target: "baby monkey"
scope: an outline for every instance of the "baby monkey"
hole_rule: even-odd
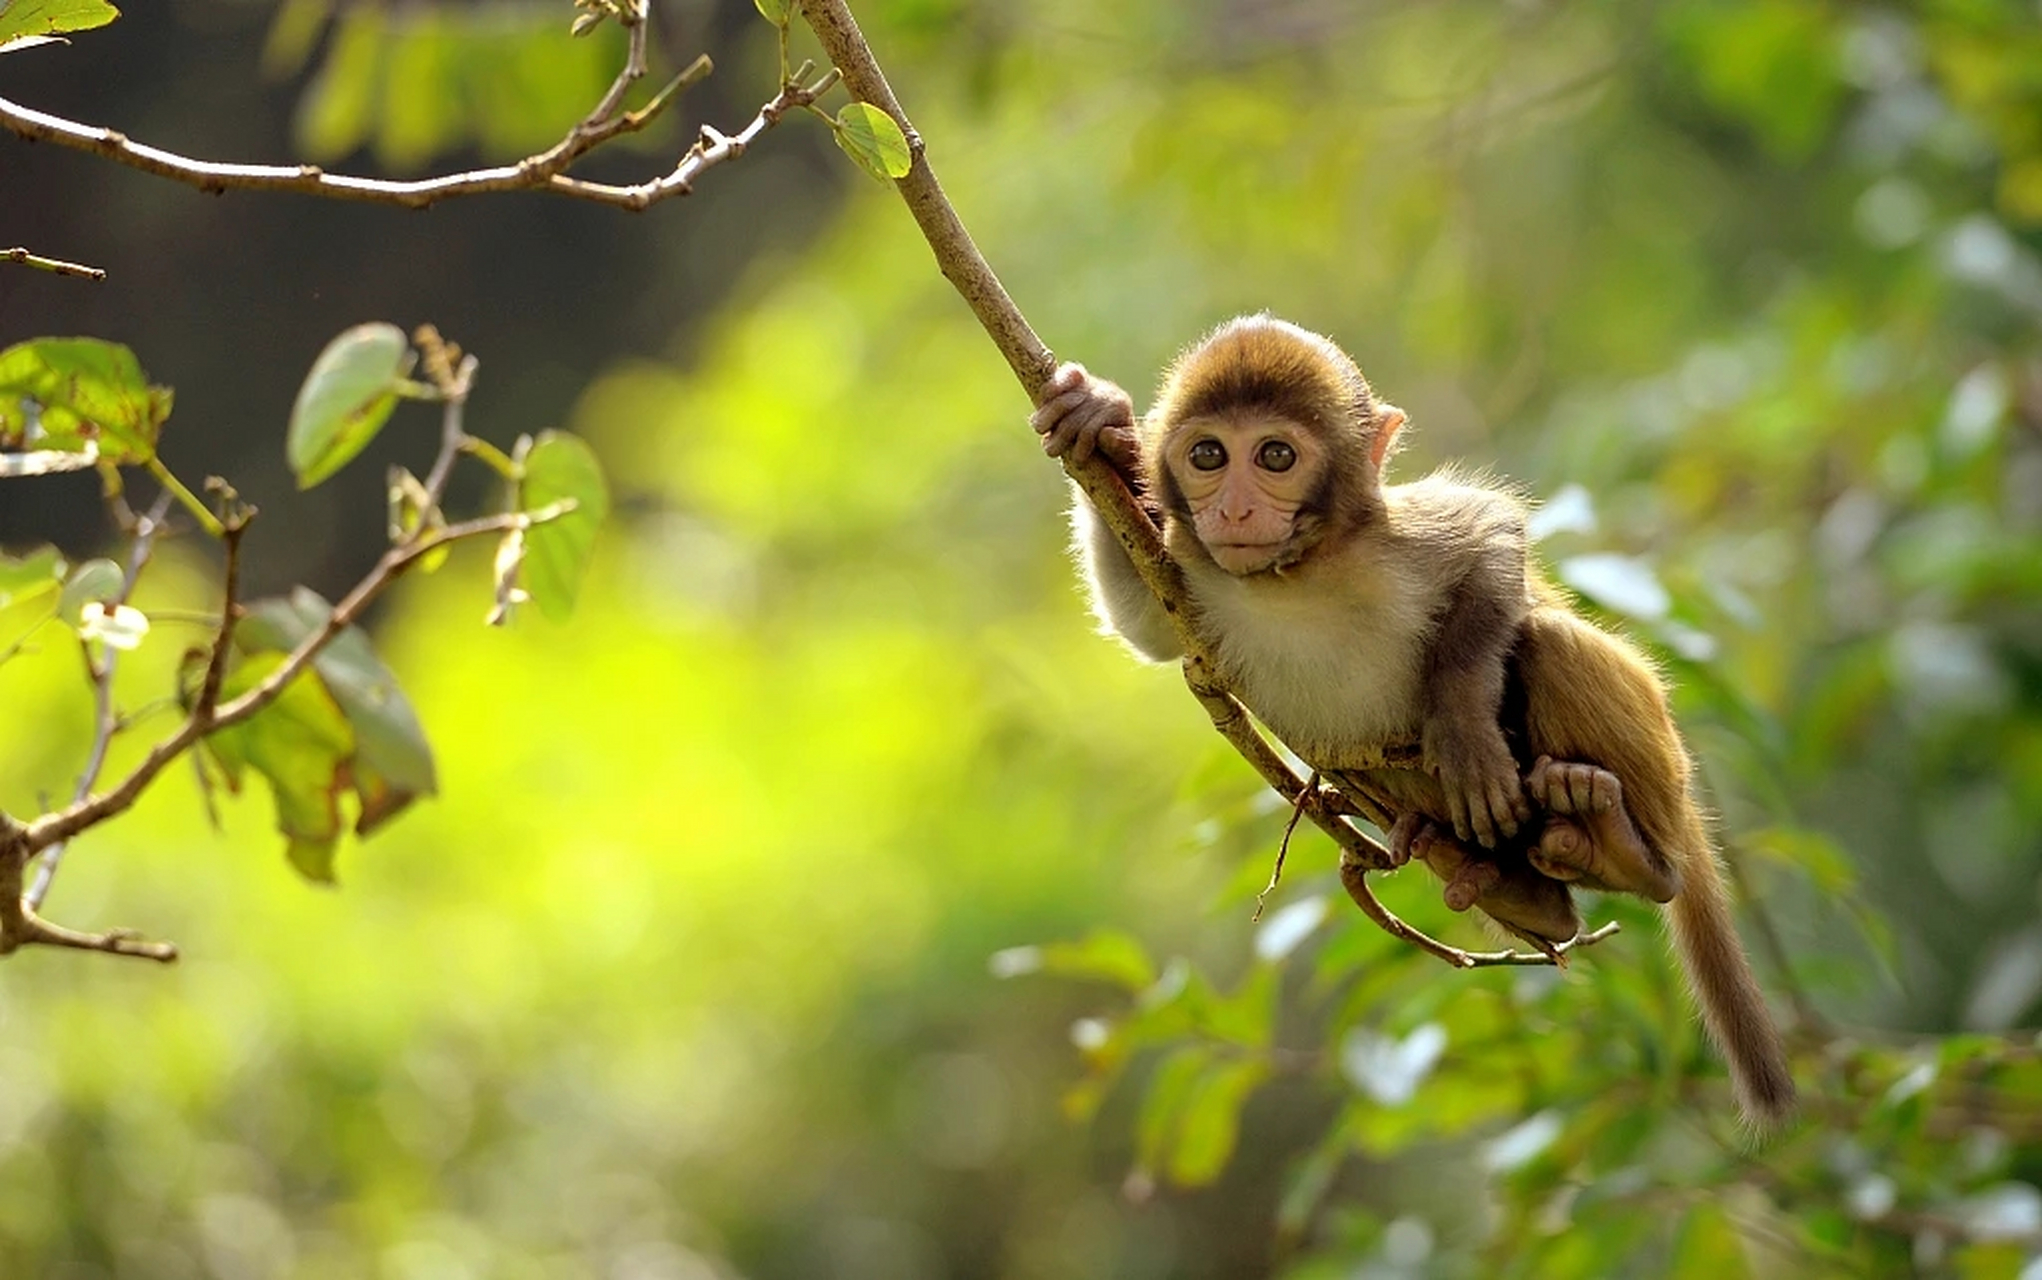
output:
[[[1743,1112],[1757,1124],[1775,1122],[1792,1108],[1793,1088],[1778,1039],[1738,940],[1706,827],[1688,789],[1690,767],[1656,673],[1629,645],[1581,619],[1530,564],[1522,498],[1442,471],[1403,485],[1381,481],[1406,415],[1375,396],[1356,364],[1330,340],[1280,320],[1258,315],[1226,323],[1182,354],[1166,373],[1154,407],[1137,423],[1127,393],[1071,364],[1057,370],[1032,421],[1051,455],[1105,453],[1156,512],[1193,604],[1190,622],[1245,705],[1316,767],[1351,777],[1400,817],[1391,833],[1392,859],[1420,858],[1448,883],[1447,902],[1458,911],[1474,904],[1522,937],[1558,943],[1578,932],[1569,882],[1670,902],[1675,942],[1711,1033],[1730,1061]],[[1171,622],[1103,522],[1080,500],[1073,514],[1097,613],[1107,627],[1152,661],[1182,656]],[[1423,770],[1383,768],[1384,749],[1417,741]],[[1508,716],[1522,740],[1516,752],[1504,729],[1506,688],[1522,702]]]

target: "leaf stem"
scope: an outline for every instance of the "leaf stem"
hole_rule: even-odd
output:
[[[153,453],[147,460],[146,465],[151,474],[199,523],[208,534],[216,539],[224,537],[226,530],[222,523],[198,496],[190,491]]]

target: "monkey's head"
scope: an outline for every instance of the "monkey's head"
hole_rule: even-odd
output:
[[[1144,464],[1172,525],[1196,538],[1172,537],[1174,552],[1201,552],[1220,568],[1239,577],[1284,570],[1378,517],[1382,508],[1380,473],[1405,414],[1377,401],[1355,362],[1328,339],[1281,320],[1261,315],[1232,319],[1182,354],[1166,373],[1154,407],[1143,423]]]

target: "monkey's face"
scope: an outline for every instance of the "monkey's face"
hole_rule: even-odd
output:
[[[1179,422],[1164,444],[1162,460],[1175,489],[1179,516],[1188,516],[1203,547],[1219,567],[1234,575],[1245,576],[1290,565],[1308,551],[1316,521],[1301,520],[1301,513],[1312,511],[1328,467],[1327,449],[1315,433],[1286,418],[1259,412],[1241,412]]]

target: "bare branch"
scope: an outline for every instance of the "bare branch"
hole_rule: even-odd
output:
[[[33,855],[27,842],[27,829],[12,817],[0,812],[0,957],[29,945],[48,945],[145,958],[167,963],[177,958],[177,949],[171,944],[143,942],[129,930],[115,930],[99,934],[80,933],[42,920],[27,903],[22,893],[25,867]]]
[[[677,93],[710,75],[714,63],[701,56],[642,107],[634,111],[619,110],[629,86],[645,74],[649,25],[642,0],[619,18],[630,34],[626,63],[594,108],[553,147],[512,164],[414,180],[390,180],[329,173],[314,165],[261,165],[201,160],[137,142],[115,129],[80,124],[0,97],[0,126],[26,139],[53,142],[215,193],[231,190],[286,191],[338,199],[422,209],[445,199],[509,191],[540,190],[636,209],[687,191],[693,176],[724,157],[696,164],[684,178],[675,178],[704,148],[700,142],[688,152],[674,174],[631,187],[577,181],[565,175],[567,168],[590,151],[619,136],[643,130],[664,112]],[[761,112],[768,128],[785,111],[813,99],[808,90],[784,85],[782,95]]]
[[[25,247],[0,248],[0,261],[10,262],[61,275],[96,280],[104,280],[107,274],[105,270],[81,264],[34,254]]]

